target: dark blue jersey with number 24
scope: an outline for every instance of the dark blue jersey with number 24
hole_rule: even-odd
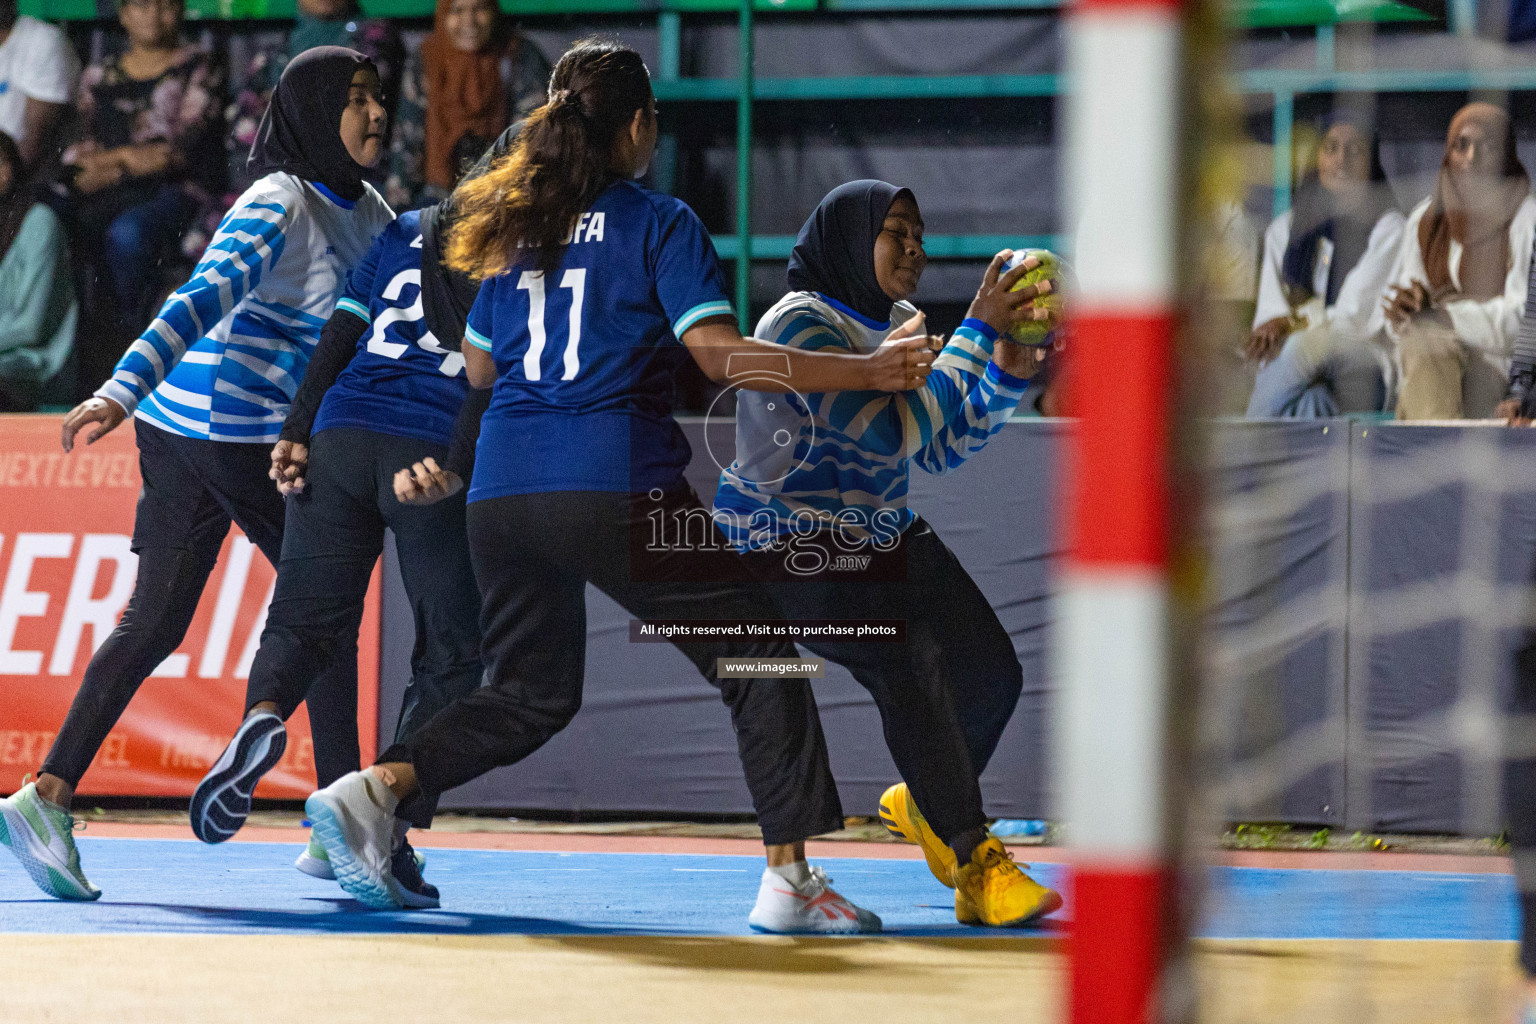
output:
[[[312,432],[333,427],[349,427],[448,444],[468,387],[462,354],[445,349],[426,327],[422,304],[419,211],[406,212],[378,235],[367,255],[352,271],[346,291],[336,306],[370,323],[353,357],[322,400]]]
[[[677,339],[691,326],[708,317],[733,313],[714,247],[699,218],[683,202],[624,180],[610,185],[574,224],[558,270],[547,276],[533,269],[530,257],[484,282],[468,318],[466,341],[492,354],[498,374],[492,400],[483,420],[469,502],[507,495],[569,490],[637,493],[679,487],[691,450],[672,416],[674,376],[689,355]]]

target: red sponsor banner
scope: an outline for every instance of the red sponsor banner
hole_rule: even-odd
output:
[[[23,774],[39,768],[80,684],[91,655],[112,630],[133,589],[137,558],[129,548],[140,479],[132,420],[100,441],[65,455],[60,446],[61,416],[0,416],[0,794],[17,790]],[[259,641],[275,576],[274,568],[237,527],[231,527],[183,644],[146,680],[82,780],[79,792],[94,795],[189,796],[236,728],[243,711],[246,682]],[[365,764],[376,752],[381,573],[377,567],[368,593],[359,644],[359,731]],[[314,788],[313,749],[305,708],[288,722],[289,742],[284,758],[255,791],[259,798],[303,798]]]

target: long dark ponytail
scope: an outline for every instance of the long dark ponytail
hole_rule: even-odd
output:
[[[650,110],[652,97],[649,74],[638,52],[615,42],[584,39],[562,55],[551,75],[548,104],[531,113],[510,150],[482,176],[461,184],[453,198],[459,213],[446,245],[446,259],[451,268],[479,280],[502,272],[518,260],[517,249],[531,250],[535,266],[548,274],[558,266],[573,223],[612,181],[609,165],[615,138],[632,123],[636,110]]]

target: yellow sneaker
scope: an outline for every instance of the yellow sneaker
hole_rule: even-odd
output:
[[[966,925],[979,926],[983,924],[979,913],[961,888],[955,888],[955,915],[958,923]]]
[[[971,862],[961,866],[956,874],[956,918],[960,923],[1000,927],[1015,927],[1024,925],[1059,908],[1063,901],[1058,893],[1037,883],[1021,870],[998,839],[990,836],[973,851]]]
[[[918,808],[905,783],[899,783],[887,789],[880,800],[880,816],[883,824],[892,835],[906,842],[920,846],[931,872],[944,885],[955,888],[954,878],[957,865],[955,853],[933,831]]]

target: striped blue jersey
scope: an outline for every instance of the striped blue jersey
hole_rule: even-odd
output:
[[[394,436],[411,437],[446,445],[451,441],[457,416],[468,389],[462,353],[445,349],[426,325],[422,289],[422,239],[419,210],[405,212],[381,233],[363,260],[351,273],[347,288],[336,307],[369,323],[351,360],[325,394],[311,433],[335,427],[352,427]]]
[[[225,216],[190,280],[167,299],[156,318],[120,359],[111,379],[96,392],[142,420],[175,434],[220,441],[271,443],[276,439],[314,347],[351,270],[368,251],[374,237],[394,218],[391,209],[371,186],[352,204],[290,174],[278,172],[263,177],[245,192]]]
[[[701,320],[733,312],[713,244],[698,217],[683,202],[626,180],[612,183],[574,223],[558,270],[547,277],[522,260],[483,284],[468,317],[465,341],[492,354],[498,375],[489,407],[483,417],[469,502],[507,495],[569,490],[641,493],[680,487],[692,452],[672,414],[675,375],[689,356],[678,338]]]
[[[1030,384],[1003,373],[990,359],[996,333],[980,321],[966,320],[935,359],[931,376],[922,388],[898,394],[867,391],[801,395],[742,391],[737,398],[737,459],[723,472],[715,500],[715,518],[737,550],[757,550],[788,534],[836,527],[850,540],[888,542],[913,522],[907,503],[910,464],[935,474],[956,468],[981,449],[1014,413]],[[829,297],[797,291],[782,298],[760,321],[754,336],[782,345],[809,350],[870,352],[917,310],[904,302],[894,306],[892,322],[875,323]]]

